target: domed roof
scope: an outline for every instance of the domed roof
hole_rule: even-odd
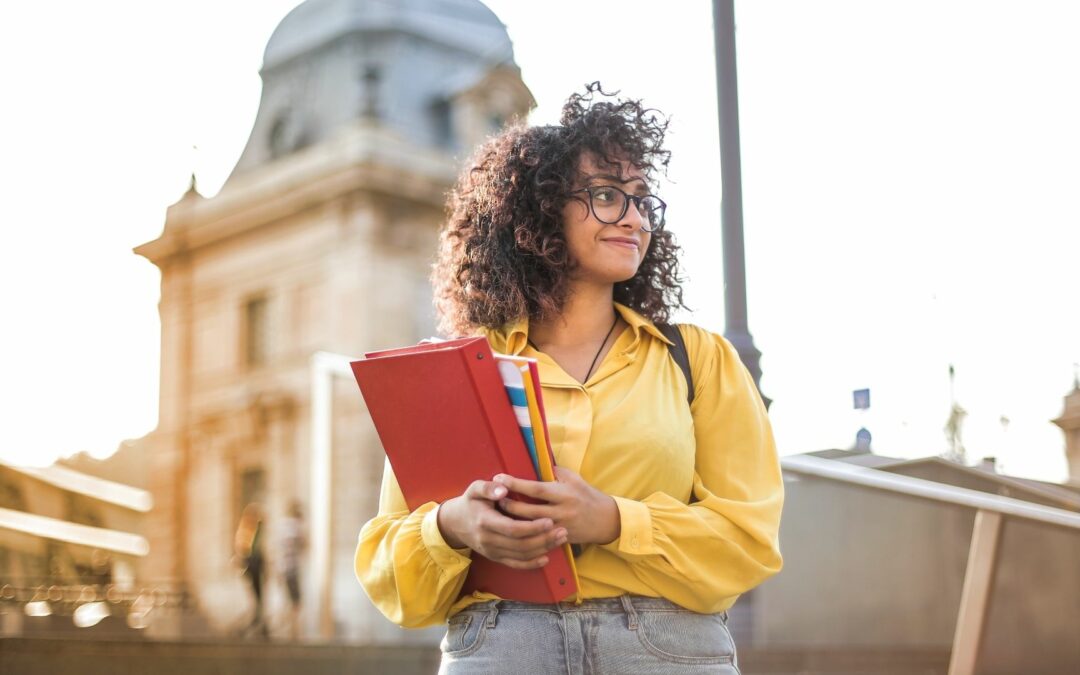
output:
[[[307,0],[292,10],[276,28],[265,49],[263,68],[270,68],[343,36],[358,32],[398,31],[416,34],[475,54],[490,62],[508,61],[513,57],[512,46],[505,27],[495,14],[479,0]]]
[[[417,147],[449,152],[478,132],[488,119],[488,126],[528,111],[533,99],[521,80],[505,25],[479,0],[306,0],[290,12],[280,23],[266,46],[261,73],[263,88],[258,111],[247,144],[231,175],[237,175],[321,143],[360,120],[405,139]],[[491,98],[461,97],[476,86],[503,93]],[[508,80],[486,80],[496,72],[512,73]]]

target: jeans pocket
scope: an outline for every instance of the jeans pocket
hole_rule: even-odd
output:
[[[724,664],[733,662],[735,655],[735,643],[720,614],[699,614],[686,611],[645,611],[638,613],[637,635],[643,646],[654,655],[667,661],[688,664]]]
[[[485,629],[485,622],[482,615],[465,610],[452,617],[448,621],[447,632],[440,644],[441,651],[448,656],[458,656],[467,654],[478,649],[482,641],[482,635]]]

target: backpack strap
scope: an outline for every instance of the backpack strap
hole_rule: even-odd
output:
[[[655,325],[673,344],[669,346],[669,353],[681,370],[686,380],[687,388],[687,405],[692,405],[694,398],[694,384],[686,345],[681,332],[675,324],[659,324]]]

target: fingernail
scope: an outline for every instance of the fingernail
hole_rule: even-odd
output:
[[[504,474],[499,474],[495,476],[493,480],[496,482],[503,483],[507,480]]]
[[[567,535],[567,530],[560,528],[556,533],[557,538],[564,539]]]
[[[546,557],[541,557],[538,562],[541,567],[546,566],[548,563],[548,558]]]
[[[506,488],[499,486],[494,489],[494,494],[496,498],[502,498],[506,493]]]

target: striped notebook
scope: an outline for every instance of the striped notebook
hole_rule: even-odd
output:
[[[535,468],[539,481],[556,481],[554,470],[555,463],[553,451],[550,445],[536,360],[524,357],[494,354],[497,364]],[[575,552],[571,544],[564,544],[563,548],[575,583],[580,587],[575,560]]]
[[[516,418],[535,470],[537,479],[542,479],[542,475],[533,418],[529,399],[536,396],[529,397],[526,378],[531,380],[529,363],[530,359],[499,354],[495,355],[499,372],[509,397]]]

